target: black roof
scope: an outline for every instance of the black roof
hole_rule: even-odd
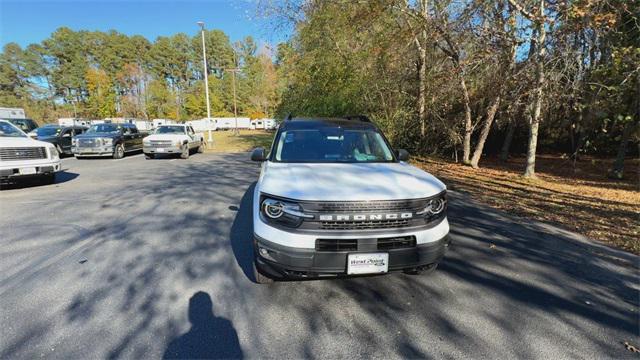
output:
[[[352,117],[346,118],[332,117],[295,117],[281,123],[281,127],[287,129],[303,129],[326,128],[334,128],[336,127],[354,129],[377,129],[375,125],[368,121],[361,121],[366,118]]]

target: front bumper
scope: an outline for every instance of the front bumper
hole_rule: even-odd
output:
[[[172,154],[181,153],[182,149],[180,147],[174,146],[161,146],[163,147],[155,146],[143,146],[143,152],[146,154]]]
[[[26,161],[18,163],[14,162],[4,162],[0,163],[0,179],[5,180],[9,179],[36,176],[54,173],[61,170],[61,162],[59,159],[55,160],[51,159],[43,159],[41,160],[36,160]]]
[[[113,146],[102,146],[100,147],[72,147],[72,153],[76,156],[112,156],[114,152]]]
[[[254,234],[254,249],[256,265],[261,272],[276,278],[314,278],[347,276],[347,260],[348,254],[360,253],[385,252],[389,253],[389,271],[416,270],[427,268],[439,262],[444,255],[449,243],[448,235],[428,243],[418,244],[414,247],[381,251],[377,251],[369,249],[360,249],[356,251],[320,251],[313,249],[297,248],[280,245],[261,238]]]

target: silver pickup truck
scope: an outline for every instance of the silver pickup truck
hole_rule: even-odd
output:
[[[196,133],[190,125],[182,124],[176,124],[172,125],[162,125],[157,128],[154,133],[148,136],[143,139],[143,151],[147,159],[151,159],[160,154],[179,154],[181,158],[186,159],[190,156],[191,152],[195,150],[200,153],[204,152],[205,145],[204,138],[201,133]]]

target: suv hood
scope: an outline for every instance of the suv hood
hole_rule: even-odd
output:
[[[411,199],[429,197],[437,194],[446,189],[445,184],[430,174],[405,163],[317,164],[275,163],[265,161],[261,177],[260,192],[297,200],[336,201],[358,201]]]

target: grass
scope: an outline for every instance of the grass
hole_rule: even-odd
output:
[[[475,170],[467,166],[433,158],[415,158],[414,163],[443,180],[449,188],[470,194],[474,198],[484,203],[525,219],[534,219],[560,226],[601,242],[640,255],[640,191],[638,179],[639,160],[628,160],[625,167],[627,179],[620,181],[608,179],[606,173],[612,164],[611,160],[590,158],[579,161],[574,169],[572,161],[556,156],[540,155],[537,160],[537,179],[526,179],[521,176],[524,165],[524,158],[513,159],[504,164],[494,159],[488,159],[481,163],[482,168]]]
[[[268,151],[275,133],[261,130],[240,130],[239,135],[234,135],[233,131],[217,131],[213,132],[213,148],[206,151],[210,152],[223,152],[227,153],[244,152],[250,151],[257,147],[264,147]],[[208,133],[204,133],[205,139],[208,139]]]

